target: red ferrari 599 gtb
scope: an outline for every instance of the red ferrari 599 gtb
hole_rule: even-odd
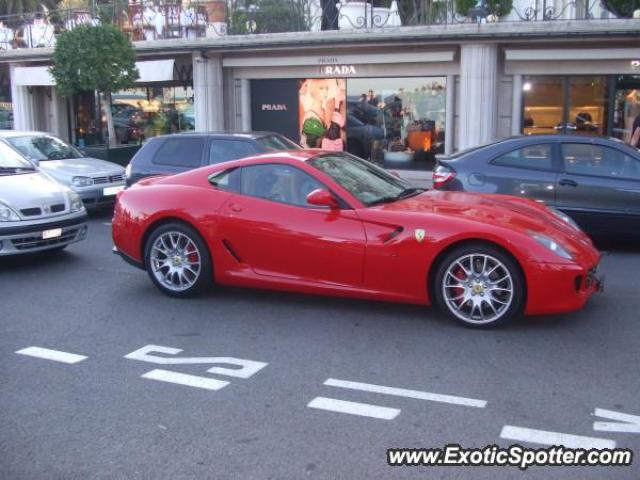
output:
[[[365,161],[348,154],[311,151],[262,155],[207,167],[172,176],[146,179],[118,195],[113,221],[114,248],[125,260],[146,270],[154,284],[165,293],[178,297],[190,296],[212,283],[430,305],[435,303],[452,318],[470,327],[494,326],[521,313],[538,314],[566,312],[581,308],[602,283],[595,271],[601,257],[588,238],[569,218],[534,201],[509,196],[429,191],[409,187],[404,181]]]

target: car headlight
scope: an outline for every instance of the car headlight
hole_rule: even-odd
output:
[[[529,234],[534,240],[559,256],[566,259],[572,260],[573,258],[569,252],[561,245],[557,242],[548,236],[537,233],[530,232]]]
[[[72,191],[69,192],[70,210],[72,212],[78,212],[84,210],[84,205],[81,198],[80,198],[78,194]]]
[[[0,221],[8,222],[11,221],[19,221],[20,217],[16,214],[16,212],[4,204],[0,202]]]
[[[93,185],[93,179],[89,177],[79,176],[73,176],[71,182],[73,186],[78,187],[85,187]]]
[[[570,217],[564,213],[552,207],[548,207],[551,212],[552,213],[557,217],[574,227],[575,229],[580,230],[581,230],[577,223]]]

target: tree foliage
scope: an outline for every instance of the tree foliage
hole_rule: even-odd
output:
[[[55,9],[58,3],[58,0],[0,0],[0,16],[19,15],[27,13],[43,12],[42,6],[48,9]]]
[[[53,56],[53,65],[50,70],[56,82],[57,88],[61,94],[68,96],[84,91],[97,90],[104,93],[109,93],[124,89],[133,87],[139,76],[135,63],[135,52],[129,39],[118,29],[110,25],[78,26],[72,30],[61,33],[58,37]]]
[[[634,10],[640,9],[640,0],[603,0],[604,7],[616,15],[616,16],[626,18],[632,18]]]

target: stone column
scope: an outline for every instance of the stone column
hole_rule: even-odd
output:
[[[497,122],[498,58],[498,44],[465,44],[461,46],[460,71],[460,117],[459,150],[490,142],[495,139]]]
[[[21,65],[11,64],[10,69],[11,90],[14,121],[14,130],[36,130],[35,120],[34,99],[32,94],[27,86],[16,85],[15,68]]]
[[[512,115],[511,132],[512,135],[517,135],[522,133],[522,110],[523,88],[523,76],[518,74],[513,75]]]
[[[55,87],[51,87],[50,114],[50,121],[47,130],[54,135],[66,141],[70,141],[69,135],[68,114],[67,102],[65,98],[60,95]]]
[[[195,115],[195,131],[220,131],[224,130],[224,104],[222,60],[220,56],[209,54],[203,55],[198,52],[193,54],[194,109]]]
[[[242,131],[248,132],[252,130],[251,111],[251,104],[250,79],[244,79],[244,78],[240,80],[241,84],[241,121]]]
[[[445,154],[449,154],[453,153],[455,120],[455,75],[447,75],[446,82],[445,118]]]

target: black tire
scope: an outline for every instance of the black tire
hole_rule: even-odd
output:
[[[205,243],[197,231],[191,227],[185,224],[177,222],[174,222],[161,225],[154,229],[147,240],[144,250],[144,255],[145,267],[149,276],[158,289],[167,295],[178,298],[184,298],[191,297],[205,290],[211,285],[213,276],[213,270],[211,256]],[[153,268],[154,262],[152,255],[151,257],[154,244],[160,237],[170,233],[175,234],[179,234],[191,240],[197,249],[197,253],[200,261],[200,268],[197,275],[193,279],[193,284],[186,288],[179,290],[173,289],[164,284],[157,278]]]
[[[452,250],[436,266],[433,285],[431,290],[436,304],[447,316],[469,328],[491,328],[506,323],[521,314],[525,304],[526,292],[523,274],[518,264],[500,249],[487,244],[478,243],[463,245]],[[487,276],[479,274],[479,261],[483,266],[485,273],[496,265],[495,260],[502,265]],[[493,283],[506,275],[497,273],[507,271],[509,276],[503,281]],[[460,273],[448,274],[448,273],[457,269]],[[445,299],[445,291],[451,296]],[[509,300],[509,288],[512,292]],[[473,261],[475,268],[470,268]],[[483,263],[486,257],[488,263]],[[465,277],[462,280],[458,275]]]

